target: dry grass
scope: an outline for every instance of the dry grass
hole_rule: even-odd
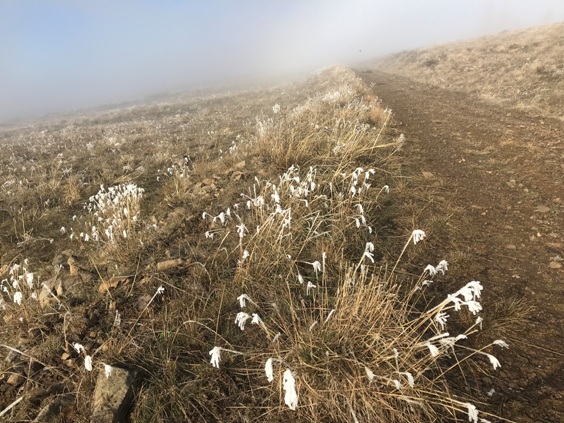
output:
[[[564,22],[546,26],[501,33],[472,40],[399,53],[374,61],[371,65],[381,70],[406,76],[415,80],[446,88],[473,93],[484,99],[503,103],[515,107],[538,111],[560,118],[564,118],[564,65],[562,61],[564,54]]]
[[[417,422],[465,418],[474,407],[451,390],[445,374],[475,355],[490,356],[464,342],[481,325],[467,308],[479,309],[477,284],[470,285],[446,299],[436,299],[427,292],[435,267],[410,275],[403,270],[420,232],[404,233],[398,246],[391,203],[397,185],[407,189],[399,174],[397,154],[404,139],[387,131],[391,115],[352,72],[344,68],[326,69],[307,82],[277,89],[140,106],[5,132],[1,150],[2,243],[0,249],[2,284],[1,377],[7,384],[0,397],[0,411],[19,397],[24,399],[6,414],[8,421],[29,421],[60,392],[73,396],[73,421],[87,421],[95,374],[108,364],[137,370],[143,382],[130,418],[133,422],[208,421],[364,421]],[[273,365],[271,382],[264,371],[268,358]],[[444,323],[452,324],[460,335],[446,334]],[[209,363],[211,351],[222,352],[217,362]],[[85,370],[86,357],[92,358],[93,372]],[[291,374],[296,386],[282,381]],[[249,298],[241,309],[240,295]],[[83,352],[72,347],[80,342]],[[455,312],[460,305],[466,314]]]

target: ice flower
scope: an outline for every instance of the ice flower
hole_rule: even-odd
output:
[[[246,322],[251,316],[248,314],[244,312],[238,312],[236,316],[235,322],[239,327],[242,330],[244,330],[244,327]]]
[[[467,407],[468,421],[472,423],[478,423],[478,411],[476,407],[472,404],[468,403],[463,404]]]
[[[219,347],[215,346],[209,353],[211,357],[210,363],[211,363],[213,367],[219,368],[219,365],[221,353],[221,347]]]
[[[225,225],[226,220],[226,216],[224,212],[221,212],[219,215],[213,218],[213,222],[216,222],[218,220],[223,224],[221,225]]]
[[[110,365],[104,364],[104,374],[106,378],[109,378],[111,376],[113,369],[114,368]]]
[[[437,266],[435,267],[436,272],[440,272],[443,276],[445,273],[448,269],[448,262],[445,260],[441,260]]]
[[[494,369],[495,370],[499,367],[501,367],[501,365],[498,359],[494,356],[490,354],[485,353],[485,354],[488,358]]]
[[[165,288],[161,285],[162,286],[159,286],[156,292],[156,294],[161,295],[165,292]]]
[[[93,367],[92,366],[92,357],[89,355],[88,354],[85,358],[84,365],[86,370],[88,371],[92,371]]]
[[[316,288],[316,287],[317,286],[312,283],[308,281],[306,289],[306,294],[309,295],[310,290]]]
[[[19,305],[21,305],[23,295],[22,292],[18,291],[16,293],[15,291],[13,298],[13,302]]]
[[[437,269],[433,266],[430,264],[428,264],[424,270],[424,272],[428,272],[431,277],[435,276],[437,272]]]
[[[400,372],[400,374],[405,376],[406,377],[408,381],[408,385],[411,387],[414,387],[414,380],[413,375],[409,372]]]
[[[33,273],[26,273],[25,276],[25,282],[30,289],[33,288]]]
[[[481,296],[481,291],[484,289],[479,281],[471,281],[458,291],[455,295],[462,295],[465,301],[475,300]]]
[[[73,343],[72,345],[73,347],[77,352],[79,354],[85,350],[82,344],[77,343]]]
[[[238,297],[237,298],[238,302],[239,300],[240,308],[245,308],[246,306],[246,300],[250,300],[250,298],[245,294],[243,294]]]
[[[413,231],[411,236],[415,245],[426,237],[426,233],[422,230],[417,229]]]
[[[280,112],[280,105],[276,103],[272,108],[274,114],[276,114]]]
[[[270,358],[266,361],[265,366],[265,373],[268,381],[271,382],[274,380],[273,369],[273,360],[274,359]]]
[[[388,185],[384,185],[382,189],[385,193],[389,193],[390,189]]]
[[[373,372],[367,367],[365,367],[365,371],[367,376],[369,380],[369,381],[373,381],[375,376]]]
[[[314,261],[316,262],[311,263],[316,274],[316,276],[318,272],[322,271],[322,267],[320,262],[318,261]]]
[[[503,348],[509,348],[509,346],[505,341],[501,340],[498,339],[498,340],[493,341],[493,344],[497,345]]]
[[[447,297],[454,305],[455,312],[456,311],[460,311],[462,302],[457,296],[450,294],[448,294]]]
[[[240,239],[244,238],[246,227],[242,222],[241,224],[237,225],[237,231],[239,235]]]
[[[482,307],[480,303],[476,301],[467,301],[463,303],[463,304],[467,306],[469,311],[474,315],[475,315],[482,310]]]
[[[243,254],[241,260],[242,262],[246,260],[250,255],[249,251],[245,249],[243,252]]]
[[[371,242],[367,242],[365,247],[365,251],[364,252],[363,257],[367,257],[373,264],[374,262],[374,257],[373,253],[374,249],[374,244]]]
[[[60,229],[60,233],[63,234],[67,233],[66,232],[66,230],[64,226],[63,225]]]
[[[251,324],[255,324],[260,325],[262,323],[262,319],[260,317],[257,313],[253,313],[252,316]]]
[[[435,357],[439,355],[439,351],[437,347],[429,342],[426,342],[424,345],[428,347],[429,350],[432,357]]]
[[[449,315],[445,312],[440,312],[436,315],[435,320],[439,325],[441,327],[441,331],[443,331],[445,328]]]
[[[285,394],[284,400],[286,405],[292,410],[296,410],[297,405],[298,401],[298,397],[295,386],[295,380],[292,373],[290,369],[286,369],[283,375],[283,387]]]

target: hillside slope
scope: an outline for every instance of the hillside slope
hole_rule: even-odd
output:
[[[421,196],[412,212],[421,226],[429,230],[429,241],[425,244],[427,257],[445,258],[452,267],[451,280],[462,281],[478,278],[489,291],[484,296],[484,333],[496,332],[510,343],[510,350],[504,351],[502,368],[492,377],[483,377],[483,367],[467,373],[461,385],[474,390],[473,396],[495,405],[498,414],[512,421],[532,423],[564,421],[562,358],[561,347],[564,342],[561,323],[564,316],[564,301],[561,288],[564,251],[563,190],[564,167],[562,163],[564,123],[556,119],[516,110],[477,99],[466,93],[439,88],[396,75],[374,71],[362,73],[363,78],[372,85],[385,105],[393,110],[393,129],[405,134],[404,171],[414,192]],[[451,283],[443,280],[440,287],[448,291]],[[517,315],[525,316],[524,322],[518,323]]]
[[[510,106],[534,110],[564,119],[564,28],[564,22],[555,24],[502,33],[472,40],[459,42],[422,49],[406,51],[374,60],[369,65],[385,72],[403,75],[418,81],[450,89],[469,92],[484,99],[493,100]]]

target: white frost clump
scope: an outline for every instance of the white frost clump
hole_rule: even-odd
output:
[[[298,397],[297,392],[295,386],[295,380],[290,369],[288,369],[284,372],[283,379],[283,388],[285,392],[285,404],[292,410],[296,410],[297,405],[298,401]]]

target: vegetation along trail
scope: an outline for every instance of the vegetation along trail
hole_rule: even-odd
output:
[[[512,348],[503,357],[503,368],[497,371],[498,378],[477,377],[476,385],[487,392],[503,416],[518,421],[564,421],[563,327],[564,299],[562,288],[564,272],[564,183],[563,137],[564,123],[560,120],[488,103],[466,94],[419,83],[406,78],[369,69],[361,72],[362,77],[373,86],[375,92],[393,112],[396,130],[406,135],[405,157],[409,164],[406,171],[413,185],[434,187],[433,193],[428,200],[432,205],[426,218],[443,214],[449,217],[441,230],[441,243],[435,247],[451,261],[465,264],[458,272],[459,277],[481,280],[487,288],[486,309],[494,308],[500,326],[511,325],[511,314],[517,314],[528,306],[533,306],[517,329],[506,332]]]

